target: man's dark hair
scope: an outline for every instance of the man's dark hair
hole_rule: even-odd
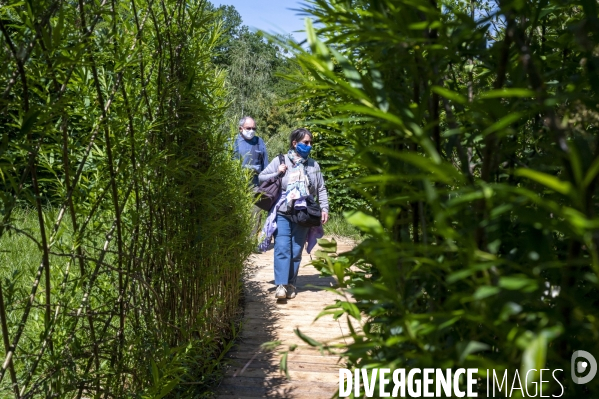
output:
[[[308,134],[313,141],[313,136],[311,132],[307,129],[303,128],[299,128],[291,132],[290,137],[290,149],[293,149],[293,141],[295,141],[298,143]]]

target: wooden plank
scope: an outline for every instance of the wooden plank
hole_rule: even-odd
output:
[[[247,376],[246,370],[255,369],[278,371],[279,367],[279,359],[260,360],[252,359],[238,359],[238,360],[230,362],[230,366],[227,371],[227,375],[232,375]],[[289,368],[291,371],[296,370],[300,370],[314,372],[338,373],[340,366],[337,362],[322,363],[315,363],[310,361],[306,362],[302,362],[295,360],[288,360]]]
[[[232,378],[228,377],[223,380],[221,387],[241,387],[245,389],[251,388],[264,389],[264,388],[276,390],[277,386],[284,388],[289,387],[297,387],[309,391],[317,391],[318,388],[333,389],[329,398],[331,397],[338,385],[338,374],[336,380],[331,382],[313,381],[308,385],[303,381],[297,380],[288,380],[283,376],[277,373],[278,375],[274,377],[273,376],[245,377],[238,377]],[[269,391],[263,391],[266,393]]]
[[[265,327],[263,326],[259,328],[256,323],[243,324],[247,328],[242,331],[242,334],[247,334],[250,336],[280,334],[294,334],[294,330],[297,329],[301,332],[313,336],[337,336],[342,335],[342,328],[337,324],[327,323],[320,324],[316,323],[314,324],[294,325],[290,323],[285,326],[273,326]]]
[[[288,370],[292,381],[326,382],[333,383],[338,382],[339,377],[339,373],[338,369],[333,370],[321,369],[313,369],[309,371],[305,368],[296,367],[298,368],[291,368]],[[229,377],[232,378],[262,378],[267,375],[278,374],[282,377],[284,376],[280,373],[278,367],[273,367],[269,365],[263,368],[257,367],[248,367],[243,370],[239,370],[235,377]]]
[[[341,297],[323,289],[337,285],[333,278],[322,278],[314,267],[305,265],[310,261],[310,256],[304,253],[298,279],[298,296],[291,300],[278,300],[274,299],[273,252],[268,252],[263,254],[253,255],[248,259],[250,273],[246,274],[245,287],[244,316],[241,334],[236,346],[225,358],[228,365],[226,375],[217,391],[217,397],[221,399],[277,397],[295,399],[331,398],[338,389],[338,369],[343,366],[338,355],[328,354],[323,355],[316,349],[304,343],[293,331],[297,327],[306,335],[320,342],[335,343],[350,342],[350,338],[346,320],[335,321],[329,314],[314,322],[317,315],[328,305],[332,304]],[[287,380],[279,370],[281,355],[277,352],[288,349],[290,344],[297,344],[296,349],[288,354],[288,368],[292,380]],[[259,347],[263,342],[279,341],[283,343],[273,352],[264,351]],[[353,246],[347,243],[343,243],[337,247],[340,252],[351,250]]]
[[[295,361],[303,363],[320,364],[338,364],[340,357],[332,355],[324,356],[320,355],[317,351],[303,351],[295,349],[297,350],[289,353],[288,357],[288,361]],[[235,351],[227,356],[227,358],[236,359],[239,361],[246,361],[253,358],[264,361],[266,360],[276,362],[277,366],[281,357],[277,354],[258,354],[256,357],[256,353],[252,351]]]

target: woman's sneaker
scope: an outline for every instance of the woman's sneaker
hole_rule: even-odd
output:
[[[288,297],[287,290],[284,285],[278,285],[278,286],[275,293],[275,297],[278,299],[284,299]]]
[[[290,284],[289,283],[286,287],[286,298],[288,299],[292,299],[296,297],[296,288],[294,285]]]

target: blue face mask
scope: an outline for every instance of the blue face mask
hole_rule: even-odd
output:
[[[296,146],[296,152],[303,158],[307,158],[311,152],[312,146],[310,146],[300,142]]]

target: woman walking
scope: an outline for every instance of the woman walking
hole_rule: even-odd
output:
[[[266,250],[270,242],[271,236],[275,237],[274,252],[274,271],[276,288],[275,297],[279,299],[287,298],[292,300],[296,295],[296,282],[302,255],[302,251],[309,235],[313,237],[317,235],[322,236],[322,227],[306,227],[293,222],[291,217],[291,213],[296,202],[303,201],[310,196],[317,198],[322,211],[321,221],[324,225],[328,219],[329,210],[327,193],[324,180],[318,164],[315,160],[309,157],[312,146],[313,136],[307,129],[301,128],[293,131],[290,136],[290,149],[284,157],[284,164],[277,156],[259,175],[260,184],[272,177],[282,174],[282,194],[280,198],[270,211],[263,232],[265,238],[259,249]]]

